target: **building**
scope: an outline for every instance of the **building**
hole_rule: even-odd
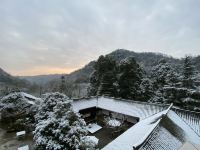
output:
[[[175,150],[184,149],[184,146],[189,143],[194,146],[199,147],[200,143],[200,113],[178,109],[172,105],[148,104],[150,103],[139,102],[128,100],[117,99],[106,97],[101,97],[97,98],[94,98],[77,100],[73,101],[73,109],[77,112],[81,112],[85,118],[91,117],[100,112],[106,115],[111,115],[119,119],[125,119],[125,120],[133,123],[134,125],[127,130],[103,148],[103,150],[132,150],[136,149],[143,150]]]

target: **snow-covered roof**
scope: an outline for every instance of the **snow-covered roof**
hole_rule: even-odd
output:
[[[153,149],[160,150],[177,150],[181,147],[182,143],[180,140],[180,139],[177,138],[172,134],[165,128],[162,126],[158,125],[147,140],[145,142],[139,149],[140,150],[145,150],[149,149],[148,150],[152,149],[155,150]]]
[[[74,111],[79,112],[79,111],[87,108],[96,107],[97,105],[97,99],[95,98],[90,98],[92,99],[87,99],[75,100],[77,101],[74,100],[72,104],[72,106],[74,110]]]
[[[200,137],[177,115],[174,111],[170,110],[167,115],[168,116],[165,116],[159,124],[158,126],[152,133],[149,137],[143,144],[140,148],[139,150],[154,149],[156,149],[161,150],[159,149],[166,150],[177,150],[181,148],[184,144],[186,142],[190,142],[194,144],[199,145],[200,143]]]
[[[165,114],[169,111],[168,110],[164,110],[143,120],[139,122],[135,125],[133,126],[121,135],[118,137],[113,141],[103,148],[103,150],[117,150],[121,149],[126,150],[133,150],[133,147],[136,147],[142,144],[145,140],[159,123],[163,115],[167,115]]]
[[[174,113],[175,111],[177,115],[187,124],[200,136],[200,113],[196,112],[188,111],[180,109],[173,109]]]
[[[187,141],[191,141],[191,142],[196,144],[200,144],[200,137],[187,123],[177,115],[174,111],[170,110],[167,116],[180,128],[182,129],[183,133],[185,139],[187,139]]]
[[[168,107],[164,106],[153,104],[144,103],[132,101],[123,100],[119,100],[111,98],[105,97],[98,97],[100,98],[82,99],[84,100],[73,101],[72,106],[73,104],[73,108],[77,113],[80,109],[81,110],[88,108],[95,107],[111,111],[127,115],[137,117],[141,119],[145,119],[147,117],[157,113]]]
[[[123,100],[116,99],[105,97],[101,97],[97,98],[85,99],[72,102],[73,108],[76,111],[82,110],[88,108],[95,107],[115,112],[123,114],[140,118],[140,121],[103,148],[103,150],[133,150],[134,147],[138,148],[141,150],[149,149],[168,150],[180,149],[183,144],[188,141],[194,144],[200,145],[200,134],[199,136],[200,128],[200,117],[199,113],[182,110],[164,105],[152,104]]]

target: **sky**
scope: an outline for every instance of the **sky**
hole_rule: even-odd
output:
[[[62,73],[69,73],[82,67],[92,60],[96,59],[101,55],[107,54],[119,48],[128,49],[137,52],[142,52],[146,51],[163,53],[175,57],[180,58],[186,55],[200,55],[200,0],[0,0],[0,67],[13,75],[32,75]]]

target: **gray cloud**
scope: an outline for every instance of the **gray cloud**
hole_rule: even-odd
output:
[[[88,62],[97,58],[99,55],[108,53],[118,48],[123,48],[132,50],[137,52],[148,51],[160,52],[177,57],[182,57],[186,54],[196,55],[200,54],[199,48],[200,38],[200,18],[200,1],[192,0],[167,0],[154,0],[150,1],[140,0],[75,0],[41,0],[0,0],[0,55],[1,53],[0,66],[14,74],[36,74],[58,72],[64,71],[69,72],[82,66]]]

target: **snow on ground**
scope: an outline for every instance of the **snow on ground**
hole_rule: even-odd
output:
[[[17,149],[19,150],[29,150],[29,146],[27,145],[19,148]]]
[[[146,103],[142,103],[131,101],[119,100],[115,100],[111,98],[103,97],[99,97],[98,99],[96,98],[79,100],[77,101],[73,101],[72,105],[74,110],[77,112],[80,110],[93,107],[97,107],[103,109],[111,111],[116,112],[127,115],[137,117],[141,119],[145,119],[145,118],[157,113],[163,110],[166,108],[158,105],[153,104],[153,105]]]
[[[133,150],[133,146],[138,146],[144,142],[144,141],[154,129],[159,123],[163,115],[165,115],[168,111],[168,109],[154,115],[147,118],[143,120],[142,120],[118,137],[113,141],[103,148],[103,150],[117,150],[121,149],[126,150]]]
[[[24,131],[19,131],[21,132],[17,132],[16,135],[17,136],[21,136],[26,134],[26,132]]]
[[[170,110],[168,114],[168,117],[178,126],[182,129],[183,129],[185,138],[186,139],[191,142],[196,144],[200,144],[200,136],[198,136],[196,132],[179,117],[174,111]]]
[[[94,124],[89,124],[86,128],[90,133],[94,133],[100,130],[102,127],[97,124],[93,123]]]

